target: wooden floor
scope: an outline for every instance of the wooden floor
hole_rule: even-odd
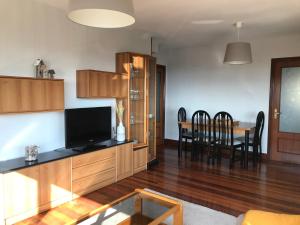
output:
[[[191,202],[228,213],[236,216],[250,209],[260,209],[277,212],[282,212],[296,214],[300,214],[300,166],[296,165],[273,162],[265,162],[255,169],[250,164],[248,170],[240,169],[238,162],[233,170],[229,170],[228,160],[224,159],[221,165],[209,165],[199,162],[190,162],[189,157],[178,160],[176,147],[169,146],[165,146],[160,149],[159,159],[161,163],[147,171],[139,173],[134,176],[104,188],[45,213],[44,213],[18,224],[63,224],[67,221],[75,221],[100,206],[110,202],[126,194],[131,192],[136,188],[147,188]],[[63,214],[65,218],[59,221],[58,217]]]

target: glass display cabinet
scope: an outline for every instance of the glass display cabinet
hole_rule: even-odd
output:
[[[125,52],[125,53],[116,53],[116,72],[128,76],[128,98],[125,104],[125,115],[128,117],[124,120],[128,122],[125,125],[127,138],[133,141],[135,150],[144,148],[148,148],[147,154],[148,162],[156,159],[156,128],[155,124],[156,104],[156,59],[150,56],[136,53]]]

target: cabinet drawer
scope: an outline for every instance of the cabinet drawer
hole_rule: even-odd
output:
[[[115,158],[116,151],[116,147],[97,151],[96,152],[88,153],[83,155],[77,156],[72,158],[72,167],[75,168],[90,164],[94,163],[95,162],[111,158]]]
[[[116,173],[114,168],[107,171],[98,173],[94,175],[79,179],[75,181],[73,181],[73,194],[78,195],[80,195],[85,194],[98,189],[107,185],[114,183],[116,179]]]
[[[115,168],[115,162],[116,164],[115,158],[111,158],[105,160],[96,162],[91,164],[76,168],[73,169],[73,173],[72,180],[75,180],[92,175],[107,170],[114,168]]]

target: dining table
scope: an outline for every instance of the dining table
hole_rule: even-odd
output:
[[[234,120],[233,123],[233,132],[235,136],[240,136],[244,135],[245,152],[244,157],[244,168],[248,169],[248,161],[249,145],[250,133],[254,133],[255,128],[256,124],[251,122],[242,122]],[[182,134],[183,129],[186,129],[191,130],[192,128],[192,121],[190,120],[186,120],[188,121],[184,121],[178,122],[179,128],[179,141],[178,156],[181,157],[182,155]],[[212,125],[213,127],[213,122]]]

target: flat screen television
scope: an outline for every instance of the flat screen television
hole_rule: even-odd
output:
[[[85,108],[65,109],[65,142],[66,148],[70,148],[88,146],[96,145],[95,144],[106,140],[111,139],[111,128],[112,124],[111,111],[111,107],[96,107],[92,108]]]

